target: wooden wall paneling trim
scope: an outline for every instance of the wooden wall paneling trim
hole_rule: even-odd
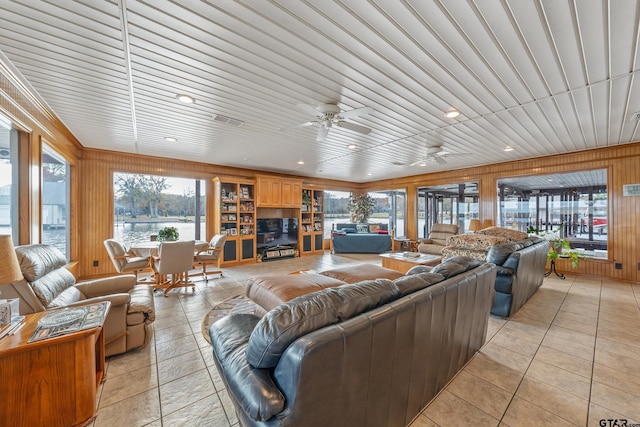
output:
[[[32,199],[31,190],[30,168],[31,154],[31,135],[25,132],[19,131],[18,138],[18,163],[19,161],[18,195],[19,229],[18,244],[22,245],[31,243],[31,226],[33,219],[31,200]]]

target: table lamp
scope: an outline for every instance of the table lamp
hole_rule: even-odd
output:
[[[5,260],[2,267],[0,270],[0,285],[8,284],[15,281],[21,280],[23,277],[13,245],[11,235],[0,235],[0,259]],[[10,317],[12,316],[11,309],[11,301],[14,301],[17,305],[17,300],[0,300],[0,324],[9,323]]]
[[[7,284],[16,281],[21,280],[23,277],[13,245],[11,235],[0,235],[0,259],[6,260],[3,263],[2,269],[0,269],[0,284]]]
[[[490,227],[494,225],[492,219],[487,219],[484,221],[483,228],[487,228]]]
[[[469,225],[469,230],[475,233],[476,232],[482,228],[481,223],[482,222],[478,219],[471,219]]]

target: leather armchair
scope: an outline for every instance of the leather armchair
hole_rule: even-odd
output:
[[[155,320],[154,302],[151,288],[146,285],[136,285],[136,275],[121,275],[76,283],[75,277],[65,268],[66,260],[63,254],[54,246],[34,244],[15,247],[16,253],[24,279],[0,287],[3,298],[20,298],[20,313],[25,314],[66,307],[80,306],[105,301],[111,301],[111,307],[104,324],[105,342],[105,354],[108,356],[125,352],[132,349],[146,346],[150,342],[152,335],[151,323]]]
[[[458,225],[452,224],[433,224],[429,238],[420,241],[418,247],[418,252],[428,254],[441,256],[443,248],[446,246],[446,241],[447,237],[458,234]]]

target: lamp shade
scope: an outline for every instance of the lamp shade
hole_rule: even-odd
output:
[[[16,281],[21,280],[23,277],[13,245],[11,235],[0,235],[0,260],[2,260],[2,267],[0,270],[0,284],[5,284]]]
[[[484,221],[483,228],[485,228],[492,227],[494,224],[492,219],[487,219]]]
[[[481,221],[477,219],[471,219],[469,225],[469,230],[475,232],[481,229]]]

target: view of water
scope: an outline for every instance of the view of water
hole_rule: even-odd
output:
[[[200,236],[195,236],[195,224],[191,222],[137,222],[135,223],[119,223],[114,226],[113,238],[121,242],[128,247],[134,242],[149,241],[152,234],[157,234],[159,230],[165,227],[175,227],[178,231],[180,240],[209,240],[205,234],[206,227],[204,222],[201,222],[201,231]]]

